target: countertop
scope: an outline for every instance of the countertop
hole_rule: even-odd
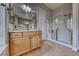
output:
[[[8,31],[11,32],[24,32],[35,31],[41,31],[37,29],[34,30],[18,30]]]

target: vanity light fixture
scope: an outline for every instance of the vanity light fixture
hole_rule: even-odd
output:
[[[29,6],[23,5],[23,10],[25,10],[27,12],[31,12],[31,8]]]
[[[31,10],[31,8],[27,6],[26,8],[26,12],[30,12]]]

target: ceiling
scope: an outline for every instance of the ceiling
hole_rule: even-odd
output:
[[[65,3],[46,3],[43,5],[45,5],[49,8],[53,10],[59,7]]]

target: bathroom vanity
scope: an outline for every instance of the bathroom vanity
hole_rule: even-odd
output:
[[[9,40],[10,54],[10,55],[14,56],[12,55],[21,55],[34,49],[41,46],[42,32],[39,30],[38,25],[37,13],[35,9],[34,11],[32,8],[32,5],[30,5],[29,4],[29,8],[31,8],[30,12],[26,12],[28,11],[24,10],[24,7],[21,6],[26,6],[27,8],[28,5],[22,4],[14,4],[9,8],[13,8],[10,10],[9,11],[10,16],[9,14],[10,17],[9,22],[9,28],[8,26],[9,33],[8,31],[9,36],[8,34]]]
[[[9,32],[9,39],[10,51],[10,55],[13,55],[11,56],[16,55],[21,55],[22,54],[30,51],[41,46],[41,38],[42,40],[41,35],[42,34],[41,31],[35,31],[31,30],[29,31],[19,31]]]

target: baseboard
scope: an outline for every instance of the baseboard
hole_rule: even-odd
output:
[[[50,41],[54,42],[58,44],[60,44],[67,47],[72,48],[72,46],[61,42],[50,39]]]
[[[73,51],[78,52],[78,49],[76,48],[72,48]]]
[[[48,40],[54,42],[58,44],[60,44],[67,47],[72,48],[72,46],[61,42],[54,40],[46,38],[42,38],[43,40],[41,41],[45,41]]]

